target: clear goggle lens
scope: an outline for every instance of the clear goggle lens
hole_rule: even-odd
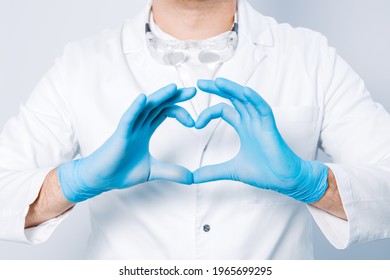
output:
[[[150,28],[148,20],[145,25],[145,34],[147,45],[153,58],[163,64],[174,65],[179,65],[191,59],[196,58],[200,63],[207,64],[223,63],[232,57],[237,46],[238,42],[238,32],[237,13],[236,11],[234,25],[232,30],[210,39],[197,41],[193,40],[182,41],[180,40],[169,40],[160,38],[154,35]]]

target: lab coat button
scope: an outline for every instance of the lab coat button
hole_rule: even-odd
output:
[[[204,233],[205,232],[209,232],[211,228],[210,229],[210,225],[207,224],[203,226]]]

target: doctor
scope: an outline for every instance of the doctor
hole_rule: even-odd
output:
[[[311,220],[313,216],[329,240],[338,248],[390,236],[390,116],[381,106],[373,102],[362,81],[334,51],[320,34],[279,24],[253,10],[245,0],[198,1],[194,0],[156,0],[138,16],[115,29],[103,31],[100,35],[69,44],[63,55],[37,86],[18,116],[6,123],[0,139],[0,239],[35,244],[43,242],[70,213],[76,203],[88,201],[91,213],[92,231],[89,247],[89,258],[116,259],[312,259]],[[335,163],[325,164],[314,160],[319,147],[331,156]]]

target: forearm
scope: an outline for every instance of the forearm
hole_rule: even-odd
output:
[[[331,169],[328,168],[328,187],[323,197],[318,201],[311,205],[315,207],[325,211],[333,215],[342,219],[347,220],[347,218],[342,202],[338,189],[337,183],[334,175]]]
[[[46,177],[44,181],[39,194],[36,200],[30,205],[29,210],[26,216],[25,223],[25,228],[33,227],[58,216],[62,214],[75,205],[68,201],[64,196],[60,187],[59,180],[57,174],[57,169],[53,169]]]

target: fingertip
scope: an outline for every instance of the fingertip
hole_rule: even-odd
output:
[[[190,88],[185,88],[186,91],[188,91],[188,93],[191,98],[195,96],[197,92],[197,89],[194,87],[188,87]]]
[[[202,168],[197,170],[196,170],[192,173],[193,179],[193,184],[199,184],[203,183],[208,182],[208,178],[206,178],[202,175],[203,173]],[[212,181],[214,180],[209,180]]]
[[[182,184],[184,184],[189,186],[193,184],[194,181],[193,174],[191,171],[188,171],[187,176],[187,181]]]
[[[182,102],[188,100],[192,98],[196,95],[197,92],[195,88],[193,87],[189,87],[191,88],[181,88],[177,90],[177,95],[180,96],[179,101],[177,102]]]
[[[207,88],[214,84],[214,81],[213,80],[199,79],[197,82],[197,87],[201,89],[203,88]]]
[[[137,102],[138,102],[142,105],[146,104],[147,100],[147,96],[143,93],[142,93],[136,98]]]
[[[224,78],[219,77],[215,79],[215,83],[216,87],[220,88],[223,87],[224,83],[225,85],[225,81]]]
[[[168,85],[168,88],[173,90],[177,90],[177,85],[174,83],[172,83]]]
[[[226,82],[227,79],[222,77],[218,77],[215,79],[215,83],[218,84],[220,84]]]
[[[228,86],[233,83],[233,82],[227,79],[222,77],[219,77],[215,79],[215,85],[220,89],[222,89]]]
[[[189,87],[186,89],[194,91],[195,93],[197,91],[196,87]]]
[[[202,113],[198,118],[195,123],[195,128],[198,129],[202,129],[207,125],[207,121],[205,117],[204,118],[204,113]]]
[[[202,84],[208,83],[213,81],[212,80],[204,79],[198,79],[197,84],[197,85]]]
[[[191,116],[189,118],[191,125],[190,127],[194,127],[196,122],[195,121]]]
[[[199,179],[199,171],[197,170],[192,173],[193,179],[193,183],[196,184],[201,183]]]
[[[177,167],[182,170],[179,173],[177,178],[173,178],[171,179],[177,183],[181,184],[186,185],[188,186],[193,184],[193,173],[186,168],[184,167]]]
[[[189,128],[191,128],[195,126],[195,121],[191,118],[193,117],[187,116],[185,123],[182,124]]]
[[[180,123],[189,128],[194,127],[195,123],[195,122],[191,116],[185,109],[178,106],[173,110],[176,111],[172,114],[168,114],[169,117],[173,117],[177,119]]]
[[[171,96],[171,95],[176,93],[178,90],[178,88],[176,84],[174,83],[172,83],[168,85],[159,90],[160,91],[161,89],[163,94]]]
[[[196,129],[203,129],[205,126],[205,124],[203,123],[196,122],[194,126]]]

